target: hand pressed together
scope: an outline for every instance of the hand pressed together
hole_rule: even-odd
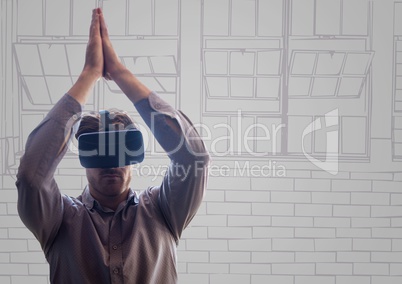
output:
[[[98,8],[93,10],[92,17],[92,21],[90,27],[88,44],[86,50],[85,62],[83,72],[92,75],[97,79],[98,79],[102,76],[104,67],[104,62],[102,46],[102,40],[100,30],[100,16],[101,10]]]
[[[78,79],[68,92],[70,95],[83,105],[85,104],[96,81],[101,77],[103,77],[108,80],[113,80],[127,97],[134,103],[149,96],[150,90],[143,84],[121,63],[119,58],[112,45],[102,10],[97,8],[92,11],[92,19],[90,27],[88,44],[86,49],[85,62],[83,70]]]
[[[93,10],[88,42],[86,52],[85,64],[83,72],[87,72],[94,75],[98,80],[102,75],[105,79],[112,80],[113,75],[121,71],[125,70],[125,66],[120,61],[118,56],[113,48],[103,14],[101,9],[99,8]]]

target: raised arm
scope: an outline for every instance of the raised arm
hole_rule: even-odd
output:
[[[152,196],[156,196],[155,201],[160,209],[175,239],[179,239],[182,231],[192,219],[201,203],[206,185],[207,170],[209,161],[209,156],[204,144],[188,118],[181,112],[173,108],[139,81],[120,61],[112,46],[103,15],[101,12],[100,20],[105,66],[104,75],[106,79],[114,80],[121,89],[134,104],[141,116],[150,128],[159,143],[171,159],[169,170],[160,187],[151,188]]]
[[[28,229],[32,231],[41,244],[46,254],[50,245],[57,232],[62,220],[64,202],[54,178],[54,173],[57,166],[63,157],[67,149],[67,143],[70,137],[73,124],[78,120],[78,116],[82,109],[81,104],[85,103],[96,80],[102,76],[103,66],[103,59],[100,33],[99,16],[100,10],[96,8],[93,12],[89,38],[86,55],[86,59],[83,70],[77,81],[68,92],[61,98],[44,119],[33,131],[29,136],[26,145],[24,154],[21,159],[18,171],[16,184],[18,191],[18,210],[20,217]]]
[[[150,188],[150,193],[156,200],[168,225],[170,230],[176,241],[178,241],[182,232],[195,215],[202,201],[206,187],[209,159],[209,155],[205,147],[203,142],[189,119],[181,112],[173,108],[159,97],[156,93],[152,92],[148,98],[137,102],[135,106],[142,117],[152,131],[157,140],[167,153],[171,160],[169,169],[164,177],[161,186]]]

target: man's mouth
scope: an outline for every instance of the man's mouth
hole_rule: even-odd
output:
[[[101,172],[101,176],[104,177],[112,178],[121,177],[121,175],[118,171],[112,170],[103,170],[105,171]]]

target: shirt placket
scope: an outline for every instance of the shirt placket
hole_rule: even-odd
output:
[[[109,238],[110,265],[111,283],[116,284],[124,283],[123,270],[123,260],[122,247],[121,243],[122,241],[121,218],[119,218],[120,212],[114,215],[111,222]]]

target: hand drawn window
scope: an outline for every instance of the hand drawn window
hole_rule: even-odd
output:
[[[244,142],[239,139],[223,139],[224,137],[267,136],[267,129],[253,127],[257,125],[279,125],[281,121],[283,86],[283,26],[282,20],[283,0],[264,1],[222,0],[223,1],[203,0],[202,5],[202,32],[203,47],[202,51],[203,103],[203,113],[202,122],[211,132],[211,138],[205,142],[211,151],[218,155],[233,151],[240,155],[251,153],[264,153],[273,149],[280,151],[281,130],[278,130],[275,141],[251,141]]]
[[[281,76],[280,66],[281,50],[279,49],[256,50],[248,49],[247,51],[235,50],[225,51],[210,49],[204,52],[204,60],[205,67],[204,71],[206,92],[209,99],[220,98],[230,98],[234,99],[239,98],[252,98],[256,99],[258,103],[265,103],[257,100],[259,99],[267,100],[272,102],[272,109],[279,111],[280,82]]]
[[[372,16],[372,6],[368,0],[322,0],[318,1],[310,0],[293,0],[290,7],[291,13],[289,25],[290,31],[289,37],[288,110],[288,137],[287,154],[296,156],[302,152],[301,145],[291,141],[299,141],[304,129],[311,123],[317,120],[321,122],[319,131],[313,131],[310,135],[305,137],[305,150],[318,156],[323,155],[326,151],[325,147],[328,143],[328,133],[336,130],[339,134],[339,158],[356,160],[368,158],[370,149],[370,138],[371,66],[374,53],[371,48],[370,31]],[[339,116],[337,126],[326,128],[323,114],[330,113],[335,110]]]
[[[83,66],[86,44],[46,43],[20,43],[14,45],[14,51],[17,64],[17,70],[20,76],[23,96],[22,97],[22,108],[25,110],[47,110],[72,86],[81,72]]]
[[[324,120],[324,114],[337,108],[339,117],[338,127],[340,156],[346,158],[366,158],[369,153],[371,78],[371,65],[374,54],[370,46],[370,36],[371,6],[367,0],[289,0],[257,1],[226,0],[218,1],[204,0],[202,13],[203,65],[203,96],[204,100],[203,121],[211,131],[210,147],[217,149],[217,153],[226,153],[231,149],[235,149],[236,154],[248,156],[247,149],[252,149],[254,153],[263,153],[287,156],[303,156],[303,150],[319,156],[325,152],[326,136],[324,132],[314,131],[305,138],[306,149],[301,149],[302,132],[309,124],[317,119]],[[242,137],[250,134],[260,138],[265,136],[262,128],[246,132],[253,125],[287,125],[277,131],[275,141],[263,141],[259,139],[250,145],[241,145],[236,139],[231,145],[218,139],[227,135]],[[227,124],[231,129],[226,130],[215,126]]]

